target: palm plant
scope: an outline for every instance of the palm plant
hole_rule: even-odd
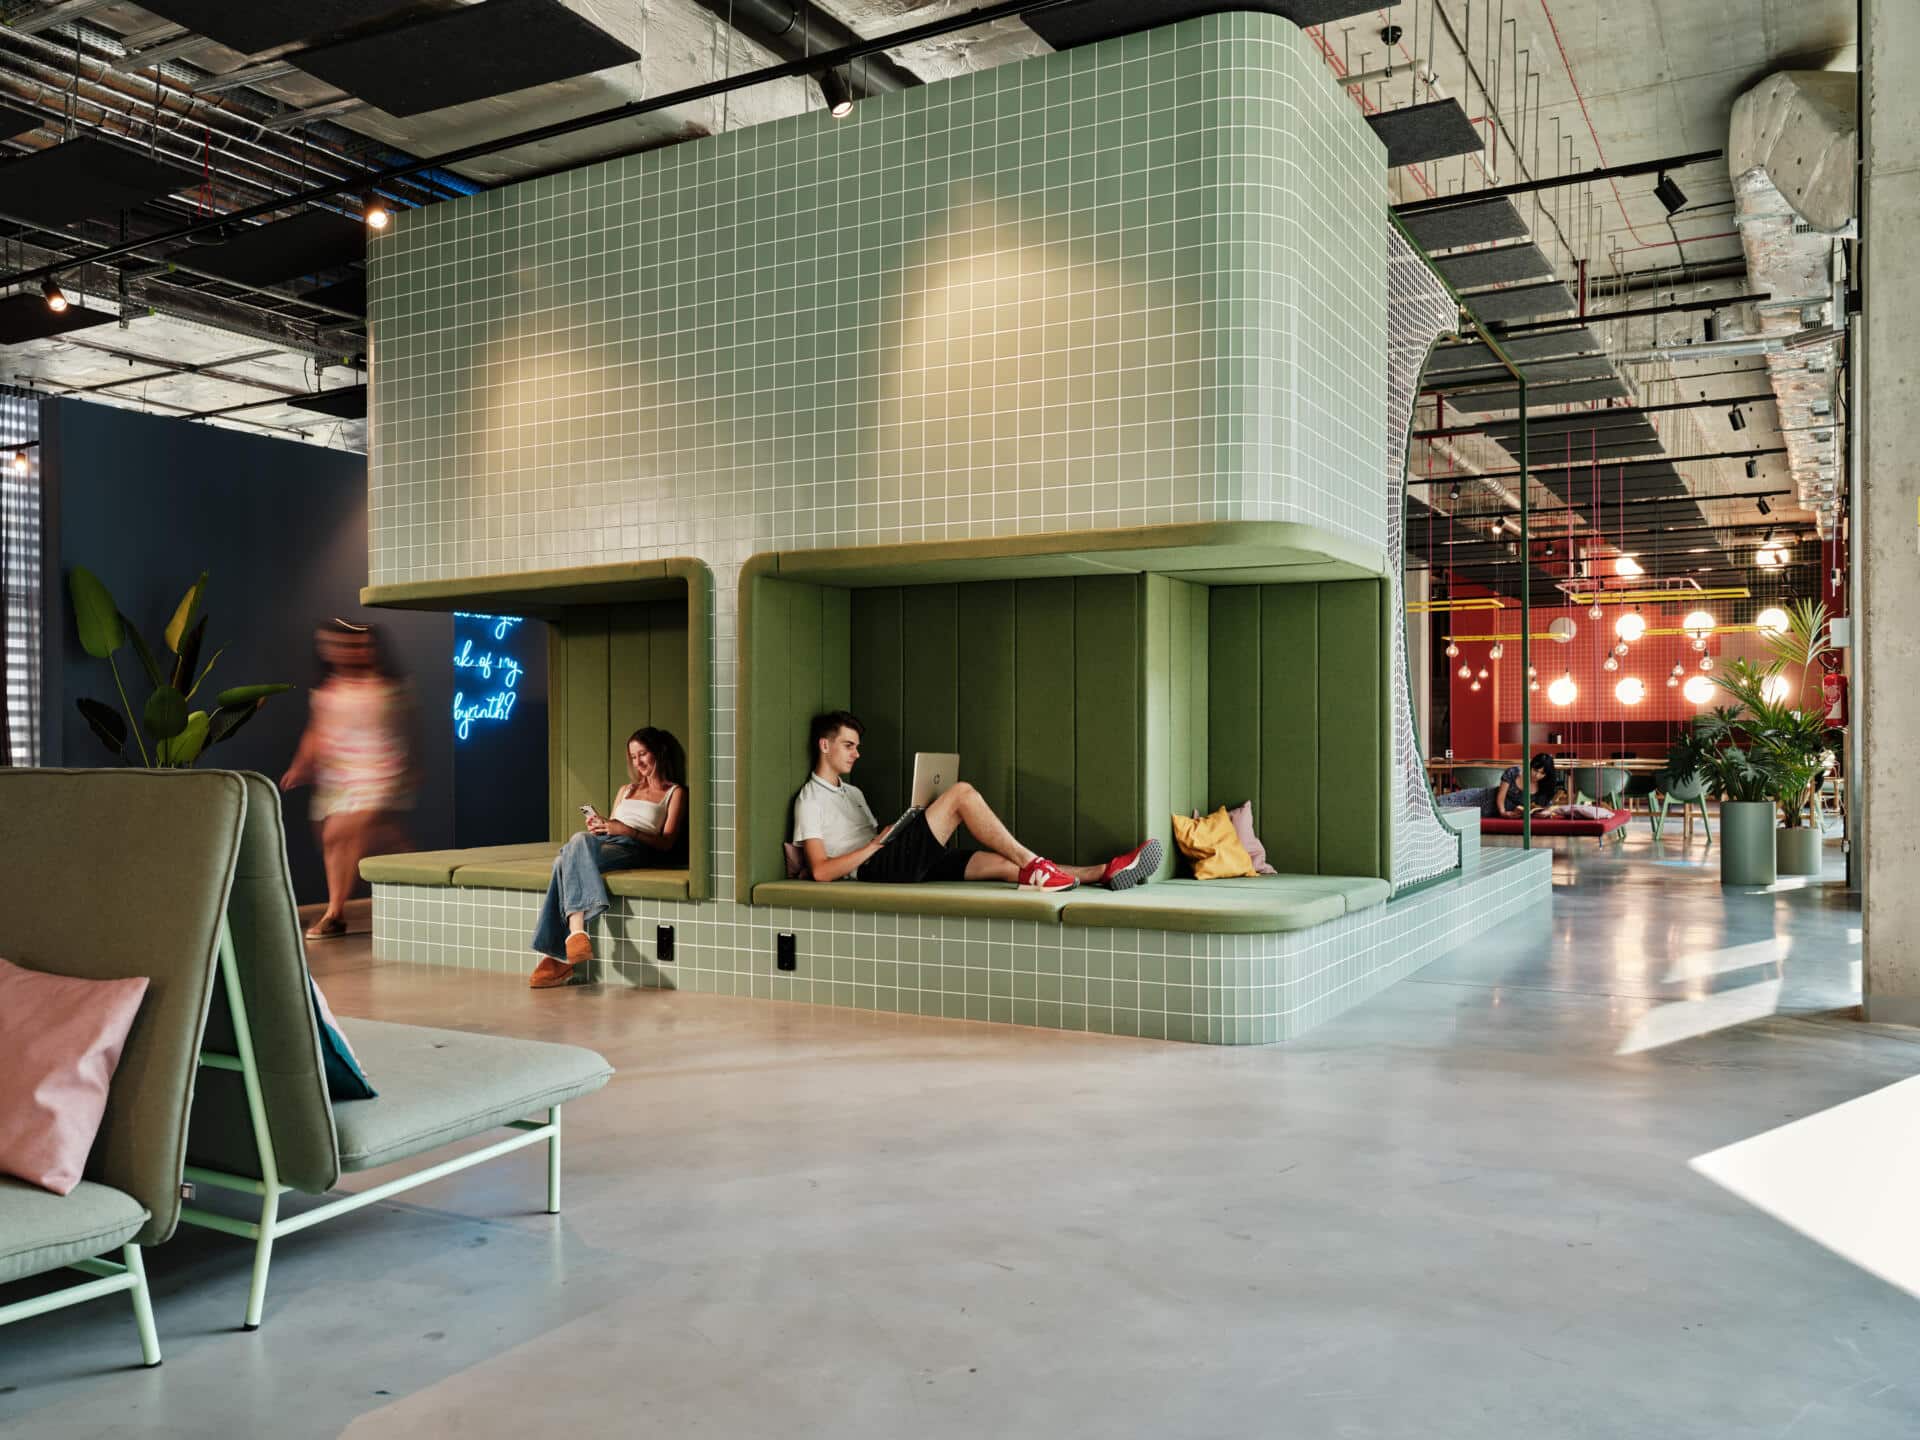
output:
[[[234,686],[217,693],[212,711],[188,708],[224,651],[217,651],[201,666],[200,659],[208,619],[200,610],[208,576],[203,572],[176,607],[162,634],[170,658],[158,661],[137,627],[123,614],[102,582],[85,567],[74,567],[69,586],[77,631],[83,648],[90,656],[107,660],[123,710],[91,698],[77,698],[76,705],[92,732],[120,761],[132,763],[126,744],[131,738],[143,765],[190,769],[207,746],[227,740],[256,713],[269,697],[292,688],[282,683]],[[137,716],[119,672],[115,654],[130,642],[152,689]]]
[[[1694,733],[1698,743],[1694,769],[1705,780],[1708,790],[1722,801],[1763,801],[1770,798],[1772,777],[1747,733],[1741,706],[1718,707],[1697,717]]]
[[[1739,754],[1740,760],[1724,762],[1750,774],[1759,792],[1726,796],[1733,799],[1771,799],[1780,805],[1787,828],[1806,825],[1834,738],[1822,711],[1801,709],[1785,698],[1769,699],[1767,685],[1788,662],[1778,658],[1763,669],[1743,659],[1732,661],[1714,682],[1737,703],[1703,718],[1702,727],[1723,744],[1722,755]],[[1824,645],[1824,613],[1796,654],[1810,654],[1814,660]]]

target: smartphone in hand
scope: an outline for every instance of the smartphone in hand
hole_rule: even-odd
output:
[[[594,822],[600,818],[594,806],[589,803],[583,803],[578,808],[591,831]]]

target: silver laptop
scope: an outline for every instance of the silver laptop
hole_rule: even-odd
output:
[[[916,752],[909,806],[887,830],[889,837],[897,832],[900,826],[922,811],[958,779],[959,754]]]
[[[911,806],[918,809],[925,809],[957,780],[960,761],[959,754],[943,753],[915,752],[910,802]]]

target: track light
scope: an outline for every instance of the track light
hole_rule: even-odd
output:
[[[1729,424],[1732,430],[1737,432],[1746,429],[1746,422],[1743,414],[1739,407],[1735,406],[1729,412]]]
[[[1667,175],[1662,172],[1653,192],[1665,209],[1668,215],[1676,213],[1686,205],[1687,197],[1677,184]]]
[[[1449,496],[1450,500],[1456,502],[1461,498],[1461,488],[1458,482],[1454,482],[1450,487]]]
[[[853,108],[853,97],[845,79],[837,69],[830,69],[820,73],[816,78],[830,114],[836,119],[845,117]]]
[[[368,192],[363,198],[363,221],[370,230],[379,231],[387,229],[391,222],[391,213],[383,199],[376,192]]]
[[[55,313],[64,313],[69,307],[69,301],[61,287],[57,276],[48,276],[42,283],[41,289],[49,309]]]
[[[1751,479],[1757,478],[1757,460],[1750,458],[1745,461],[1744,467],[1746,478]],[[1769,508],[1763,498],[1758,502],[1762,514],[1769,513]]]

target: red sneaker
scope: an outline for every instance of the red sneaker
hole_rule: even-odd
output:
[[[1134,849],[1115,857],[1108,862],[1098,883],[1112,890],[1124,890],[1147,882],[1157,870],[1161,860],[1162,848],[1157,838],[1149,838]]]
[[[1050,860],[1037,856],[1020,869],[1017,881],[1018,886],[1050,892],[1066,891],[1076,888],[1079,882]]]

